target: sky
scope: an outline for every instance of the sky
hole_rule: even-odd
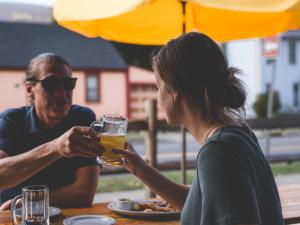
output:
[[[0,2],[8,2],[13,3],[11,2],[24,3],[35,4],[49,6],[53,6],[54,0],[0,0]]]

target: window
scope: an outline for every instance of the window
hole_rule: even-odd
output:
[[[296,42],[294,41],[289,41],[289,63],[292,64],[296,64]]]
[[[274,59],[268,59],[267,58],[266,63],[269,65],[276,62],[275,61]]]
[[[270,88],[270,83],[267,83],[266,86],[266,93],[268,93]]]
[[[299,106],[299,83],[294,83],[293,88],[293,102],[295,107]]]
[[[99,76],[95,74],[88,74],[87,77],[87,83],[86,81],[87,88],[86,86],[87,94],[87,102],[98,102],[100,101],[99,90]]]

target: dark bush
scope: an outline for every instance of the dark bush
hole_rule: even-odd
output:
[[[257,96],[256,99],[255,103],[253,105],[254,110],[256,113],[257,117],[262,118],[266,118],[267,114],[267,103],[268,93],[262,93]],[[277,114],[281,106],[279,95],[280,94],[276,91],[274,91],[273,98],[273,110],[272,108],[273,116]]]

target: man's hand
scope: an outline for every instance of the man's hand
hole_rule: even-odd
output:
[[[3,203],[0,207],[0,211],[6,210],[10,210],[12,201],[12,199],[9,200]]]
[[[95,158],[93,157],[101,156],[104,150],[99,143],[99,139],[96,133],[92,128],[88,127],[73,127],[61,136],[53,141],[53,147],[61,156],[69,158],[76,156],[81,156]]]

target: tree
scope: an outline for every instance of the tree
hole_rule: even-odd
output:
[[[266,118],[267,116],[267,106],[268,92],[260,94],[256,97],[256,100],[254,104],[253,103],[253,107],[256,113],[257,117],[262,118]],[[279,97],[279,93],[276,91],[274,91],[273,96],[273,102],[272,113],[276,115],[278,112],[281,106],[280,98]]]

